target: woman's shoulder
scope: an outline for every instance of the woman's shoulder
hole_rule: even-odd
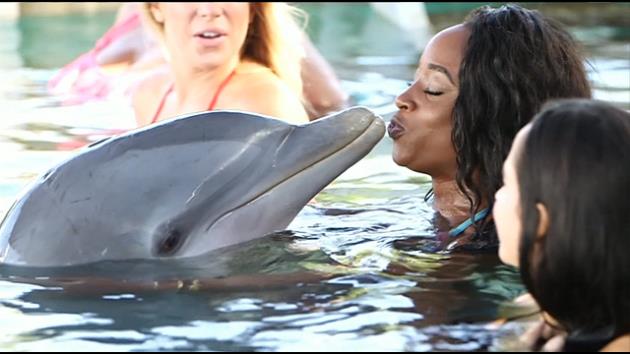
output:
[[[630,351],[630,333],[625,334],[625,335],[618,337],[614,340],[605,346],[601,351],[604,352],[626,352]]]
[[[254,63],[248,63],[241,66],[237,72],[238,79],[233,87],[233,92],[237,92],[239,96],[235,98],[238,108],[249,110],[258,113],[276,117],[291,123],[302,123],[308,121],[308,116],[301,100],[300,94],[291,90],[287,84],[268,68],[262,65]]]

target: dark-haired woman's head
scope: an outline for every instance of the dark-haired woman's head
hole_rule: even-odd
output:
[[[494,217],[500,240],[499,256],[506,263],[519,266],[524,283],[541,307],[572,333],[594,337],[614,337],[630,331],[630,214],[630,113],[605,103],[592,100],[561,100],[549,104],[533,121],[518,133],[504,166],[504,186],[497,192],[494,207]]]
[[[434,178],[456,180],[459,187],[474,204],[470,208],[478,209],[481,202],[492,204],[495,192],[501,186],[501,167],[517,131],[525,125],[548,99],[557,98],[590,97],[591,93],[584,65],[584,59],[577,44],[568,32],[536,11],[528,10],[515,5],[505,5],[499,8],[483,7],[471,12],[464,23],[447,29],[437,34],[429,43],[422,54],[413,84],[396,99],[399,110],[387,130],[394,141],[393,158],[396,163],[416,171],[429,174]]]

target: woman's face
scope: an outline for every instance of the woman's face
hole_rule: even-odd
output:
[[[453,108],[459,93],[458,73],[470,31],[465,26],[457,25],[440,32],[429,42],[422,55],[413,82],[408,89],[399,95],[396,100],[398,111],[388,126],[388,133],[394,141],[393,158],[397,164],[418,172],[426,173],[434,177],[454,178],[456,169],[456,155],[451,140]]]
[[[250,3],[226,2],[187,3],[154,3],[151,8],[153,16],[157,21],[162,23],[167,48],[172,59],[196,67],[218,66],[232,60],[238,60],[243,45],[247,34],[250,20]]]
[[[499,239],[499,256],[503,263],[519,267],[519,247],[522,230],[520,195],[516,169],[516,159],[522,153],[523,145],[531,126],[528,124],[517,134],[514,140],[509,154],[503,165],[503,186],[495,193],[495,202],[493,208],[493,215]]]

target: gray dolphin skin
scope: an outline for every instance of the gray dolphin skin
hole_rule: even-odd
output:
[[[187,115],[123,134],[84,148],[71,158],[48,171],[29,185],[7,213],[0,227],[0,263],[36,267],[76,265],[107,260],[178,258],[198,256],[215,249],[254,239],[286,228],[304,206],[318,193],[343,172],[364,157],[383,137],[385,130],[383,120],[367,108],[353,107],[303,125],[293,125],[268,117],[236,111],[214,111]]]

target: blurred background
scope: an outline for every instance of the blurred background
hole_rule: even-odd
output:
[[[213,275],[262,274],[303,269],[330,270],[343,263],[353,271],[319,283],[284,289],[192,295],[143,296],[136,294],[113,294],[77,299],[60,297],[55,289],[22,284],[14,278],[15,270],[0,265],[0,349],[15,350],[297,350],[427,350],[450,351],[521,350],[513,340],[521,327],[491,325],[504,311],[504,304],[524,290],[515,271],[491,256],[424,254],[400,241],[431,235],[432,208],[421,199],[430,187],[429,178],[396,166],[391,160],[391,141],[387,137],[366,157],[318,195],[321,208],[309,205],[290,226],[291,232],[228,251],[212,258]],[[129,101],[123,97],[77,103],[49,92],[46,85],[60,68],[91,48],[113,23],[120,3],[0,3],[0,217],[7,211],[24,186],[52,166],[75,153],[75,149],[135,125]],[[442,29],[460,22],[470,10],[484,4],[496,6],[502,3],[308,3],[295,3],[309,14],[307,31],[316,47],[331,63],[353,103],[368,106],[388,119],[394,111],[394,98],[408,86],[427,40]],[[630,3],[534,3],[523,4],[527,8],[536,9],[564,24],[586,49],[595,97],[630,110]],[[146,275],[147,264],[124,264],[109,273]],[[322,213],[322,209],[366,208],[371,212],[335,216]]]

